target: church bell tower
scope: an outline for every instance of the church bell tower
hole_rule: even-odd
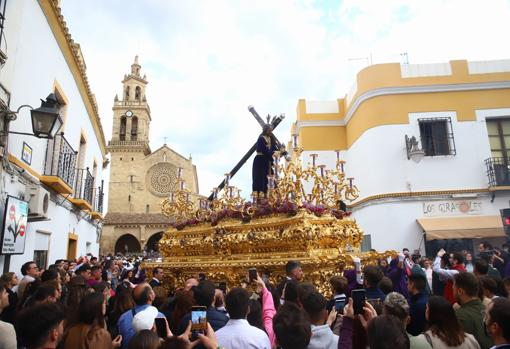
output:
[[[131,72],[125,75],[122,81],[123,87],[123,91],[121,100],[117,94],[114,99],[112,136],[109,149],[113,153],[119,151],[141,151],[146,155],[150,153],[149,142],[149,129],[151,120],[150,109],[146,97],[146,87],[147,83],[146,76],[141,76],[140,71],[141,67],[138,61],[138,56],[135,56],[134,62],[131,66]]]

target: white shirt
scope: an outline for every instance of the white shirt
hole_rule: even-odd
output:
[[[216,335],[219,345],[225,348],[232,349],[242,349],[246,348],[255,349],[271,349],[271,346],[268,335],[260,329],[250,325],[246,319],[232,319],[227,322],[227,324],[216,332]]]
[[[451,270],[447,269],[442,269],[441,266],[441,257],[437,256],[436,257],[433,264],[433,272],[434,272],[438,274],[441,281],[452,280],[454,279],[455,275],[459,273],[459,271],[454,269]]]

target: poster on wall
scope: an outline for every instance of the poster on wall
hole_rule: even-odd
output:
[[[21,158],[26,164],[31,165],[32,159],[32,149],[27,143],[23,142],[23,145]]]
[[[25,249],[26,234],[28,214],[28,202],[19,199],[8,195],[6,203],[4,217],[4,224],[2,230],[2,236],[1,253],[5,255],[18,254],[23,254]]]

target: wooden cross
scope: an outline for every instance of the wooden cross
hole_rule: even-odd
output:
[[[256,111],[254,107],[250,105],[248,109],[257,121],[262,128],[267,124],[269,124],[272,126],[273,130],[278,126],[285,117],[285,115],[276,116],[272,118],[268,115],[267,119],[267,123],[264,121]],[[230,172],[230,180],[245,163],[251,156],[255,152],[257,145],[256,141],[254,144],[241,159],[234,167]],[[225,178],[219,185],[218,188],[218,192],[224,188],[225,184]],[[207,200],[212,201],[214,194],[211,194]]]

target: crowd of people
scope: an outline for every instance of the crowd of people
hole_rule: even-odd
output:
[[[328,285],[315,285],[307,281],[299,261],[289,261],[285,267],[287,276],[277,284],[272,284],[263,269],[247,273],[247,281],[238,286],[209,280],[201,272],[170,291],[165,283],[165,270],[156,267],[148,273],[142,267],[139,260],[118,256],[95,257],[85,256],[76,261],[58,260],[43,271],[32,260],[22,265],[20,277],[13,271],[0,276],[0,348],[62,348],[67,349],[86,348],[159,349],[180,348],[235,349],[239,348],[288,349],[414,348],[419,349],[465,348],[469,349],[510,348],[510,256],[507,245],[497,248],[483,241],[477,253],[466,251],[447,252],[441,249],[434,258],[425,258],[406,249],[391,258],[383,258],[375,265],[362,265],[360,258],[352,257],[353,265],[338,264],[338,273],[332,276]],[[316,287],[330,287],[332,296],[327,300]]]

